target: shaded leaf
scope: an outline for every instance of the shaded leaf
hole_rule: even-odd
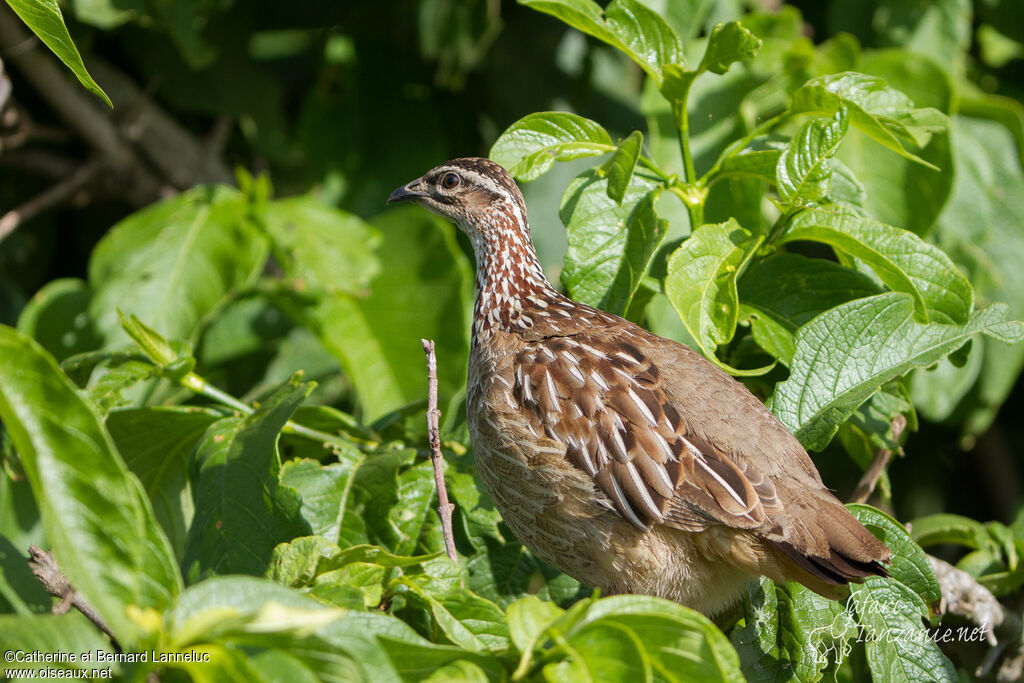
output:
[[[43,526],[58,563],[76,589],[97,609],[123,644],[135,643],[139,627],[126,617],[126,607],[164,609],[182,586],[169,542],[157,524],[149,502],[138,479],[129,472],[94,407],[85,402],[51,356],[36,343],[10,327],[0,326],[0,417],[12,439],[42,515]]]
[[[621,204],[624,198],[640,155],[643,137],[641,131],[633,131],[630,135],[618,142],[615,152],[600,170],[608,180],[607,191],[608,197]]]
[[[828,194],[832,170],[830,160],[838,148],[847,130],[847,116],[845,107],[840,107],[831,119],[812,119],[803,125],[780,155],[776,169],[776,181],[780,197],[785,203],[798,204],[819,201]]]

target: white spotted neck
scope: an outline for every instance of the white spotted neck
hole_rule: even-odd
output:
[[[472,241],[477,262],[476,280],[477,296],[474,310],[473,343],[497,329],[509,332],[533,327],[534,321],[530,311],[543,310],[551,300],[564,299],[549,282],[537,257],[527,226],[513,206],[507,205],[505,210],[495,211],[493,224],[486,226],[477,226],[467,231]]]

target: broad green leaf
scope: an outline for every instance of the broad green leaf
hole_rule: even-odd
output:
[[[908,231],[881,223],[848,210],[829,208],[803,211],[792,220],[780,239],[781,243],[802,240],[824,242],[842,254],[861,260],[871,267],[881,280],[893,290],[909,294],[915,299],[915,311],[924,321],[931,320],[941,323],[965,323],[973,310],[973,290],[969,281],[944,252]]]
[[[610,620],[590,623],[575,631],[563,642],[569,658],[557,664],[548,664],[544,670],[546,678],[553,683],[566,680],[615,681],[652,681],[652,665],[640,636],[630,628],[614,621]]]
[[[621,204],[625,196],[638,161],[641,150],[643,137],[641,131],[633,131],[630,135],[618,142],[615,153],[609,159],[602,168],[601,172],[608,180],[607,191],[608,197]]]
[[[200,320],[214,309],[231,292],[252,282],[262,271],[267,255],[267,240],[259,232],[248,215],[249,207],[246,200],[235,190],[224,187],[199,187],[150,206],[121,221],[108,232],[93,251],[89,265],[89,284],[95,290],[88,311],[108,348],[122,346],[126,340],[118,319],[118,311],[136,315],[158,333],[169,339],[193,340]]]
[[[389,569],[378,564],[365,562],[353,562],[339,569],[331,570],[317,576],[313,584],[309,589],[309,594],[326,603],[358,610],[377,609],[382,603],[385,590],[385,583],[391,573]]]
[[[486,673],[478,665],[466,660],[456,660],[440,667],[425,679],[423,683],[487,683],[488,679]]]
[[[489,153],[490,158],[505,168],[512,175],[522,181],[534,180],[549,170],[555,161],[566,161],[603,154],[617,149],[609,135],[601,125],[589,119],[567,112],[537,112],[521,118],[506,129],[493,144]]]
[[[467,590],[465,586],[465,570],[447,558],[438,558],[423,564],[423,573],[408,572],[393,581],[392,590],[399,585],[408,590],[408,600],[429,610],[438,626],[450,641],[468,650],[479,652],[505,650],[509,645],[509,628],[503,612],[496,604]]]
[[[853,618],[840,604],[817,595],[795,582],[781,587],[763,576],[757,583],[752,582],[744,595],[743,604],[744,624],[732,632],[731,641],[739,655],[744,676],[748,682],[807,681],[820,681],[824,669],[832,663],[842,663],[850,649],[846,641],[853,633]]]
[[[701,614],[672,602],[643,595],[625,595],[610,597],[594,602],[569,629],[568,635],[570,639],[591,625],[604,624],[624,627],[636,635],[651,666],[653,675],[661,680],[742,681],[737,653],[719,629]]]
[[[865,643],[867,659],[874,680],[914,682],[924,680],[955,683],[959,680],[955,668],[926,631],[922,619],[927,618],[928,610],[918,595],[898,581],[871,576],[862,583],[851,588],[851,600],[856,610],[862,639]]]
[[[320,575],[353,563],[370,563],[383,567],[406,567],[419,565],[436,558],[437,554],[414,556],[401,556],[392,554],[382,547],[368,544],[347,547],[343,549],[321,536],[314,535],[298,538],[290,542],[281,544],[274,549],[272,562],[267,575],[278,582],[291,587],[301,587],[309,585]]]
[[[660,82],[662,67],[668,64],[682,63],[684,59],[682,45],[675,33],[662,17],[636,0],[614,0],[603,10],[594,0],[519,0],[520,4],[553,16],[573,27],[623,51],[655,80]]]
[[[996,122],[956,116],[953,124],[952,139],[955,164],[955,181],[952,195],[936,222],[934,237],[939,245],[969,274],[979,301],[1000,301],[1008,303],[1010,319],[1024,320],[1024,270],[1018,266],[1024,259],[1024,191],[1024,180],[1019,149],[1010,130]],[[969,367],[959,370],[958,375],[977,372],[977,381],[961,408],[959,421],[968,435],[986,431],[1015,384],[1024,364],[1024,345],[1006,346],[986,339],[974,345],[972,355],[981,354],[981,367],[975,371]],[[941,385],[934,390],[952,392],[952,387]],[[915,385],[915,403],[921,397]]]
[[[525,655],[534,648],[547,627],[565,612],[552,602],[542,600],[535,596],[528,595],[510,604],[506,611],[510,635],[512,642],[519,651]]]
[[[312,460],[291,461],[284,464],[281,471],[280,480],[285,486],[295,489],[302,499],[301,515],[310,526],[313,533],[329,542],[336,543],[347,520],[352,503],[349,499],[354,476],[365,457],[357,453],[338,454],[340,462],[324,465]],[[350,542],[366,541],[365,527],[361,537],[349,537]],[[362,521],[356,518],[355,523],[361,525]]]
[[[592,593],[576,580],[540,561],[515,539],[507,528],[503,534],[507,540],[483,538],[486,550],[474,554],[466,563],[468,575],[467,585],[473,592],[502,606],[527,595],[534,595],[543,600],[547,600],[564,607]]]
[[[455,519],[464,521],[464,528],[471,544],[478,550],[485,550],[485,538],[503,540],[499,527],[501,518],[489,496],[484,492],[480,481],[469,472],[461,471],[460,463],[449,460],[445,473],[445,480],[449,496],[455,506]]]
[[[59,670],[66,678],[78,677],[87,678],[94,669],[99,668],[96,662],[83,662],[82,653],[102,653],[109,657],[114,657],[109,639],[78,611],[73,611],[60,615],[35,615],[29,618],[21,615],[0,614],[0,632],[3,636],[3,654],[21,652],[23,657],[38,653],[61,654],[65,657],[55,657],[52,662],[14,662],[7,660],[0,667],[0,671],[6,670],[9,680],[13,680],[15,670],[36,670],[33,680],[44,669],[50,669],[50,678],[56,678],[52,670]],[[73,662],[65,661],[69,653],[75,653],[79,661]],[[120,670],[120,665],[115,664],[111,668],[115,676]]]
[[[59,566],[79,592],[98,610],[122,643],[129,647],[139,637],[138,628],[125,614],[128,607],[164,609],[182,585],[169,542],[158,525],[138,479],[130,473],[93,407],[81,398],[72,382],[61,372],[53,358],[36,343],[10,327],[0,326],[0,417],[12,439],[42,515],[43,525]]]
[[[944,544],[954,544],[996,552],[995,547],[984,524],[968,517],[947,513],[940,513],[914,519],[910,526],[910,533],[915,542],[923,546],[928,546]]]
[[[873,507],[860,504],[847,505],[855,518],[875,534],[891,551],[891,565],[887,567],[890,576],[915,592],[928,606],[937,605],[942,598],[941,590],[929,560],[924,552],[904,526],[892,517]]]
[[[890,87],[880,78],[854,72],[846,72],[812,79],[795,92],[789,112],[796,114],[807,113],[832,117],[842,106],[848,110],[850,123],[881,144],[901,155],[934,170],[939,171],[937,167],[906,150],[900,138],[917,141],[911,129],[901,121],[914,113],[913,102],[904,94]],[[936,112],[932,117],[942,118],[941,113]]]
[[[786,204],[803,204],[819,201],[828,194],[832,170],[830,159],[835,154],[847,131],[847,115],[845,107],[840,107],[831,119],[816,118],[806,122],[794,136],[787,148],[781,152],[776,168],[776,182],[780,197]]]
[[[913,315],[913,300],[904,293],[892,292],[856,300],[836,307],[818,316],[799,330],[789,379],[778,385],[772,400],[772,411],[809,449],[820,450],[827,444],[840,424],[880,386],[916,367],[926,367],[960,347],[979,332],[1010,341],[1024,338],[1024,324],[1004,323],[1006,308],[998,304],[974,313],[965,325],[917,322]]]
[[[72,72],[83,86],[105,101],[108,106],[113,107],[109,98],[89,74],[79,53],[68,32],[58,4],[56,0],[7,0],[7,3],[14,11],[39,38]]]
[[[736,281],[764,238],[756,237],[731,219],[724,223],[701,226],[674,252],[669,261],[665,286],[666,294],[689,332],[698,342],[705,356],[721,365],[716,356],[716,347],[733,339],[738,316],[739,306]]]
[[[371,226],[354,215],[334,208],[309,195],[269,202],[261,213],[261,218],[267,229],[276,259],[296,287],[302,289],[308,288],[329,293],[340,292],[358,295],[380,269],[379,259],[375,252],[379,244],[379,233]]]
[[[846,302],[880,293],[880,287],[867,275],[823,259],[812,259],[797,254],[779,253],[750,266],[738,281],[738,293],[744,318],[750,321],[753,336],[760,346],[786,365],[790,366],[795,348],[795,335],[798,329],[823,312]]]
[[[734,62],[753,58],[761,46],[762,42],[738,21],[731,21],[727,23],[719,23],[714,26],[708,39],[708,43],[697,72],[709,71],[716,74],[724,74]]]
[[[560,218],[566,226],[568,246],[561,280],[572,299],[621,315],[626,311],[667,229],[667,222],[657,216],[654,206],[660,191],[660,183],[641,174],[634,174],[620,204],[610,198],[607,188],[609,181],[601,179],[592,169],[577,177],[568,187],[563,195],[559,210]]]
[[[82,280],[71,278],[63,278],[48,282],[31,298],[19,315],[17,328],[37,341],[60,361],[76,354],[99,348],[103,341],[91,318],[86,312],[92,296],[89,286]]]
[[[194,407],[153,406],[112,411],[107,418],[106,426],[130,470],[138,477],[152,504],[155,516],[169,539],[177,557],[183,557],[186,537],[194,512],[191,487],[188,479],[191,456],[204,433],[221,415],[215,411]]]
[[[274,547],[279,543],[309,534],[309,526],[300,514],[301,501],[296,491],[278,482],[280,466],[277,445],[279,433],[298,405],[309,393],[311,386],[291,383],[282,387],[264,401],[253,414],[243,417],[225,418],[213,424],[207,431],[196,451],[198,477],[194,494],[196,514],[188,533],[182,566],[190,582],[212,574],[241,573],[262,575],[269,565]]]
[[[910,53],[922,53],[936,60],[949,72],[962,77],[965,67],[965,56],[971,43],[972,21],[972,3],[968,0],[936,0],[926,3],[918,3],[913,0],[896,0],[876,6],[872,22],[877,31],[879,46],[893,46]]]
[[[464,387],[472,304],[473,277],[470,265],[455,240],[454,227],[416,207],[399,207],[376,218],[374,224],[382,234],[381,253],[387,255],[386,265],[370,283],[368,296],[355,297],[339,294],[329,297],[314,309],[294,308],[285,301],[289,314],[311,326],[327,349],[336,356],[353,384],[362,409],[361,418],[367,424],[394,409],[425,397],[425,362],[420,338],[435,339],[441,406]]]

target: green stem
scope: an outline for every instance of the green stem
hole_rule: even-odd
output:
[[[194,372],[189,372],[180,382],[183,386],[196,393],[207,397],[242,413],[248,416],[254,412],[253,407],[240,401],[234,397],[211,384]],[[304,437],[322,443],[349,446],[354,443],[359,446],[373,448],[380,444],[377,442],[363,439],[345,438],[319,430],[307,427],[289,420],[282,429],[283,433]]]
[[[725,159],[729,158],[737,151],[742,149],[748,145],[752,140],[778,125],[788,116],[787,111],[766,120],[751,130],[742,138],[730,144],[720,155],[711,169],[695,182],[699,187],[705,187],[710,179],[719,171]]]

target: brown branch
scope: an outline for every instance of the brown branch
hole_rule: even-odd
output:
[[[28,549],[30,558],[29,563],[30,569],[48,593],[62,600],[51,609],[54,614],[65,614],[71,607],[75,607],[101,630],[109,636],[115,648],[120,649],[117,639],[106,623],[96,610],[75,590],[66,576],[62,573],[51,554],[42,550],[36,546],[32,545]]]
[[[860,479],[851,497],[851,502],[860,503],[865,503],[874,491],[881,476],[889,464],[893,451],[885,448],[879,448],[875,453],[872,461]],[[907,424],[905,415],[899,414],[891,421],[890,430],[893,441],[898,442]]]
[[[455,506],[449,502],[443,472],[443,458],[440,448],[439,425],[440,412],[437,407],[437,378],[435,348],[433,340],[420,339],[427,359],[428,379],[428,407],[426,415],[434,476],[439,501],[438,512],[442,525],[442,531],[448,558],[457,562],[452,526],[452,514]]]
[[[23,204],[0,217],[0,243],[21,224],[49,208],[62,203],[94,178],[105,165],[101,160],[92,160],[81,165],[74,173],[35,196]]]

